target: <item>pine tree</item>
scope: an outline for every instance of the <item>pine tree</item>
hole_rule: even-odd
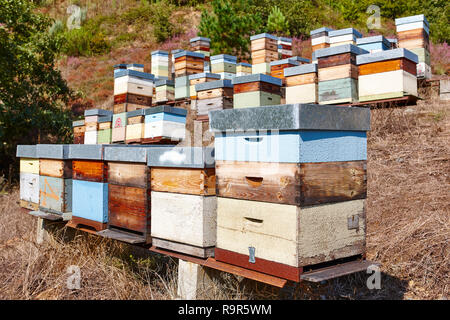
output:
[[[276,6],[273,6],[271,12],[268,17],[267,25],[267,29],[269,33],[275,33],[278,35],[284,34],[285,35],[289,35],[289,23],[286,18],[283,14],[281,10]]]

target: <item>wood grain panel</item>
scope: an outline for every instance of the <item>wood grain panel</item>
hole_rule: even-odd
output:
[[[193,169],[187,168],[183,169],[173,168],[151,168],[151,187],[152,191],[157,191],[186,194],[199,195],[216,195],[216,181],[215,170],[214,168],[208,169]]]
[[[285,78],[286,84],[287,87],[301,85],[307,84],[316,83],[318,82],[317,73],[306,73],[308,74],[304,74],[287,77]]]
[[[44,159],[40,159],[40,175],[48,176],[52,177],[61,178],[72,178],[72,160],[64,160]]]
[[[108,162],[108,183],[111,183],[124,186],[140,187],[145,188],[150,185],[150,170],[146,164],[129,163],[117,162]]]
[[[87,130],[85,130],[85,126],[84,125],[82,126],[78,126],[73,128],[73,130],[74,134],[79,133],[83,133]]]
[[[125,93],[123,94],[115,95],[114,98],[114,104],[121,104],[126,103],[137,104],[143,106],[151,106],[152,104],[152,97],[129,93]]]
[[[404,59],[396,59],[394,60],[383,61],[360,65],[359,68],[359,76],[365,75],[385,72],[399,70],[404,70],[416,76],[416,64],[410,60]]]
[[[344,54],[334,55],[332,56],[320,58],[318,60],[318,68],[325,68],[342,65],[349,64],[356,64],[356,54],[346,53]]]
[[[73,175],[73,179],[80,180],[95,182],[106,182],[107,176],[107,165],[103,161],[83,160],[72,160]]]
[[[281,87],[276,85],[265,82],[248,82],[250,83],[235,84],[233,88],[235,94],[248,92],[261,91],[276,94],[281,94]]]
[[[215,89],[208,90],[202,91],[198,91],[197,94],[197,98],[198,100],[215,98],[220,97],[228,97],[232,98],[233,96],[233,88],[217,88]]]
[[[318,80],[320,81],[337,80],[335,79],[351,78],[357,80],[358,78],[358,67],[355,65],[351,64],[347,64],[345,65],[341,65],[319,69],[318,72]]]
[[[80,132],[82,133],[74,133],[74,138],[73,143],[76,144],[84,144],[84,142],[85,132]]]
[[[108,188],[109,196],[108,194],[109,202],[108,227],[112,226],[136,232],[145,235],[150,234],[150,191],[144,188],[140,188],[123,186],[113,184],[109,184]]]

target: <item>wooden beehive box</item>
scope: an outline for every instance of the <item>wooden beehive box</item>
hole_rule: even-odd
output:
[[[183,76],[175,78],[175,100],[179,100],[189,98],[190,96],[190,87],[189,80],[188,76]]]
[[[120,102],[122,103],[114,103],[116,104],[129,103],[127,102],[121,102],[121,101],[129,97],[120,95],[127,94],[133,94],[142,97],[148,97],[146,98],[142,98],[143,103],[148,103],[148,99],[151,99],[153,95],[153,84],[154,76],[151,74],[128,69],[126,70],[120,70],[114,74],[114,90],[115,102]],[[122,97],[115,97],[120,96]]]
[[[192,100],[196,100],[197,98],[197,94],[195,89],[195,85],[201,83],[213,81],[220,80],[221,76],[219,74],[211,73],[197,73],[199,74],[190,75],[189,77],[190,91],[190,99]]]
[[[84,144],[98,144],[98,135],[100,119],[105,120],[104,116],[108,118],[112,116],[112,112],[107,110],[99,109],[90,109],[85,111],[85,125]]]
[[[278,46],[278,56],[280,60],[287,59],[293,56],[292,47],[292,40],[291,38],[283,37],[279,37],[277,42]]]
[[[361,55],[357,56],[357,63],[359,70],[359,79],[358,83],[359,97],[359,101],[370,101],[397,98],[405,96],[412,96],[417,97],[417,81],[416,72],[417,56],[408,50],[399,48],[387,51]]]
[[[213,255],[216,241],[216,209],[217,205],[214,162],[214,149],[197,147],[176,147],[172,148],[162,147],[152,149],[148,156],[148,163],[151,173],[152,239],[153,245],[166,249],[204,258]]]
[[[153,74],[156,78],[160,79],[169,78],[169,52],[167,51],[161,50],[151,51],[151,74]]]
[[[252,65],[247,63],[241,62],[236,65],[236,76],[241,76],[248,75],[252,74]]]
[[[233,97],[233,108],[239,108],[258,107],[260,106],[281,104],[281,89],[282,81],[280,79],[263,74],[254,74],[249,76],[235,77],[232,81],[234,94]]]
[[[317,82],[318,84],[317,71],[318,69],[317,64],[307,64],[299,66],[290,68],[284,69],[284,74],[286,85],[286,104],[297,103],[318,103],[318,91]]]
[[[285,83],[284,80],[284,69],[300,65],[301,64],[293,59],[282,59],[284,60],[280,60],[274,61],[270,63],[271,71],[271,76],[274,77],[281,79],[283,84]]]
[[[155,82],[156,92],[156,103],[158,103],[172,101],[175,99],[175,82],[172,80],[159,80]]]
[[[103,116],[99,117],[98,123],[97,144],[110,144],[111,142],[112,128],[112,115],[106,115],[108,116]]]
[[[353,28],[344,28],[346,29],[333,30],[329,31],[328,34],[330,43],[330,47],[339,46],[347,44],[356,45],[356,41],[357,39],[362,37],[362,34],[357,30]]]
[[[214,110],[230,109],[233,108],[233,86],[231,80],[223,79],[225,80],[220,80],[196,85],[197,97],[197,119],[203,118],[207,119],[209,111]]]
[[[251,45],[251,52],[252,64],[269,63],[273,61],[278,60],[278,37],[265,33],[260,34],[256,35],[250,37]]]
[[[391,45],[389,41],[383,36],[381,35],[377,35],[379,36],[373,36],[369,37],[359,38],[355,41],[358,47],[367,51],[370,53],[373,53],[381,51],[389,50],[391,49]]]
[[[126,130],[127,120],[127,112],[122,112],[124,113],[114,114],[112,120],[112,131],[111,142],[114,143],[124,143],[125,141]]]
[[[128,93],[123,94],[117,95],[114,96],[114,103],[113,110],[114,114],[132,111],[145,108],[152,106],[152,96],[146,96]]]
[[[139,144],[143,142],[145,134],[145,119],[146,115],[152,114],[152,108],[148,108],[146,109],[142,109],[133,111],[127,113],[127,119],[126,136],[125,141],[127,144],[131,144],[135,143]]]
[[[365,217],[367,140],[366,132],[370,127],[370,110],[365,108],[314,105],[310,104],[288,105],[218,111],[210,112],[210,127],[215,136],[216,183],[218,196],[217,241],[215,256],[217,260],[266,273],[298,282],[303,267],[343,258],[362,257],[365,252]]]
[[[145,126],[143,143],[152,143],[155,139],[179,141],[184,139],[186,134],[186,121],[187,109],[177,108],[164,105],[148,109],[145,118]]]
[[[204,70],[204,63],[205,59],[204,54],[190,51],[182,51],[174,54],[175,60],[175,76],[180,77],[187,76],[198,73],[202,73]]]
[[[37,156],[39,159],[39,192],[40,196],[39,205],[39,211],[60,215],[65,219],[70,218],[72,210],[72,162],[68,155],[68,151],[69,145],[45,144],[38,144],[36,148]]]
[[[36,211],[39,206],[39,159],[37,158],[36,145],[18,145],[17,148],[16,157],[20,158],[20,207]]]
[[[72,176],[73,180],[72,195],[72,218],[70,223],[76,227],[85,227],[99,231],[106,229],[106,224],[108,220],[108,194],[107,171],[107,166],[104,160],[104,155],[105,145],[69,145],[69,158],[72,159]]]
[[[330,41],[328,33],[334,29],[326,28],[328,27],[324,27],[310,31],[311,43],[312,50],[313,52],[319,49],[321,49],[326,48],[330,46]]]
[[[313,53],[318,60],[318,100],[320,104],[327,104],[350,103],[358,101],[358,95],[357,91],[358,83],[358,69],[356,65],[356,55],[368,53],[367,51],[351,44],[342,45],[318,50]]]
[[[74,144],[83,144],[84,142],[84,136],[86,128],[84,124],[84,120],[73,121],[73,132],[74,140],[73,138]]]

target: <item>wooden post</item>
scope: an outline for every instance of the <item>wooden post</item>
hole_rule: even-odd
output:
[[[37,218],[37,228],[36,241],[38,244],[42,244],[50,239],[50,237],[47,226],[47,220],[46,220],[42,218]]]
[[[179,259],[178,270],[178,285],[177,294],[180,299],[186,300],[207,299],[209,295],[213,294],[214,283],[212,279],[213,271],[198,264],[186,261]]]

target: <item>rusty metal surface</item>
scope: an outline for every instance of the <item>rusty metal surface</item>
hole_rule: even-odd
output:
[[[145,243],[145,239],[143,236],[131,234],[132,233],[122,232],[118,230],[116,230],[106,229],[98,232],[94,232],[94,234],[108,238],[128,243],[133,244],[141,244]]]
[[[207,260],[205,259],[200,258],[176,252],[163,249],[153,246],[148,250],[158,253],[180,259],[190,262],[192,262],[201,265],[205,265],[205,264]]]
[[[349,104],[339,104],[339,106],[357,106],[364,107],[362,106],[373,107],[381,107],[387,105],[397,106],[401,106],[414,105],[420,98],[412,96],[403,96],[405,97],[388,99],[370,101],[353,103]]]
[[[366,260],[360,261],[354,261],[340,264],[304,273],[300,276],[301,280],[313,282],[319,282],[347,275],[358,272],[367,270],[368,266],[374,265],[379,266],[379,263]]]

